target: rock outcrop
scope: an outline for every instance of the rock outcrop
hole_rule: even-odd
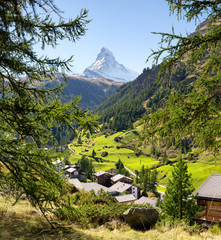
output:
[[[125,220],[130,226],[132,228],[140,230],[146,230],[148,229],[156,223],[159,218],[159,214],[157,210],[158,209],[150,208],[144,208],[132,207],[123,213],[124,218]]]

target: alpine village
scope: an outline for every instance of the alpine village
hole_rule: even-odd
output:
[[[200,17],[201,21],[196,27],[195,31],[185,36],[160,32],[161,42],[157,50],[153,49],[151,55],[145,57],[153,60],[152,67],[145,67],[140,74],[119,63],[111,49],[102,46],[91,64],[80,74],[70,73],[71,59],[65,61],[60,58],[40,57],[35,47],[36,43],[45,48],[49,46],[54,48],[66,39],[72,42],[81,41],[90,29],[90,11],[82,9],[78,16],[70,20],[63,18],[63,12],[59,10],[53,0],[9,0],[0,2],[0,41],[1,45],[0,70],[0,239],[5,240],[54,239],[52,240],[80,239],[175,239],[221,239],[221,53],[221,0],[165,0],[169,14],[177,16],[177,21],[184,19],[187,23]],[[140,44],[138,35],[136,44]]]

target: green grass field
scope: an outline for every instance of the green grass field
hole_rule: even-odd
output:
[[[93,150],[96,152],[96,158],[101,158],[111,162],[99,161],[94,160],[96,159],[91,158],[93,162],[96,172],[101,170],[105,171],[115,167],[115,163],[120,159],[125,165],[133,171],[137,170],[139,171],[143,165],[148,168],[160,162],[153,158],[143,155],[137,156],[133,150],[128,148],[122,148],[122,143],[132,143],[138,142],[138,134],[141,130],[140,125],[136,129],[129,131],[125,131],[116,133],[112,135],[99,135],[89,140],[84,138],[82,144],[73,144],[72,149],[76,152],[70,158],[70,162],[73,163],[77,162],[81,157],[81,155],[85,155],[91,157]],[[192,175],[194,187],[197,188],[213,173],[221,174],[221,164],[217,160],[215,165],[214,159],[211,155],[205,154],[194,163],[192,162],[188,162],[188,170]],[[159,183],[167,186],[168,179],[171,175],[172,166],[168,165],[157,168],[158,172]],[[117,137],[121,137],[121,142],[116,142],[114,139]],[[101,156],[102,152],[106,152],[109,154],[105,157]],[[147,148],[146,153],[149,152]]]
[[[96,171],[107,170],[115,167],[115,164],[113,162],[117,162],[119,159],[129,168],[133,171],[136,170],[140,170],[143,164],[146,167],[150,167],[154,164],[156,164],[159,162],[153,158],[141,155],[137,157],[133,150],[126,148],[121,148],[122,144],[119,142],[114,141],[114,137],[123,137],[123,142],[128,142],[135,138],[136,134],[132,132],[128,133],[120,132],[115,134],[108,136],[103,135],[96,137],[89,141],[84,139],[83,143],[74,145],[72,148],[77,154],[72,155],[70,160],[73,164],[79,157],[81,155],[91,156],[93,149],[96,153],[96,157],[101,158],[110,162],[98,162],[93,159],[93,163]],[[108,152],[108,156],[104,157],[101,156],[102,152]]]
[[[208,164],[200,162],[195,162],[197,163],[187,163],[189,173],[191,173],[193,181],[193,184],[196,189],[211,175],[209,174],[221,174],[221,164]],[[166,185],[168,181],[168,180],[171,176],[171,171],[173,167],[169,165],[164,166],[160,167],[157,169],[159,173],[159,178],[161,179],[159,182],[164,185]]]
[[[165,192],[166,188],[159,186],[157,186],[157,191],[164,192]]]

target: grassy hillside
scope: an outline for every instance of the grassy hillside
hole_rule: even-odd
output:
[[[192,163],[187,163],[188,169],[188,170],[192,175],[193,183],[195,188],[197,189],[210,175],[211,174],[221,174],[221,166],[220,162],[218,163],[203,163],[203,162],[199,160],[198,162]],[[160,167],[157,169],[159,172],[159,177],[163,179],[160,180],[160,183],[166,185],[169,177],[171,176],[171,172],[172,166],[168,165]]]
[[[115,163],[120,159],[123,163],[123,164],[134,172],[136,170],[140,171],[142,165],[149,168],[156,166],[157,171],[159,172],[158,177],[159,184],[167,185],[168,178],[170,177],[173,164],[176,163],[176,158],[169,157],[169,162],[165,165],[157,167],[160,161],[161,157],[155,157],[151,155],[151,145],[141,145],[141,147],[136,147],[139,141],[138,137],[142,128],[141,124],[132,130],[118,132],[112,135],[98,134],[94,138],[89,140],[85,138],[82,144],[72,143],[71,147],[74,151],[70,158],[71,163],[75,163],[83,155],[85,155],[92,159],[95,171],[106,170],[110,170],[111,168],[115,168]],[[186,157],[186,159],[189,171],[192,175],[194,187],[197,188],[212,174],[216,173],[221,174],[221,159],[216,159],[209,153],[203,152],[205,153],[198,153],[197,157]],[[91,157],[93,149],[96,153],[95,159]],[[109,153],[105,158],[100,155],[104,152]],[[171,155],[177,156],[178,151],[173,151]],[[191,155],[188,152],[187,155],[183,155],[183,157]],[[197,151],[195,148],[195,156]],[[139,152],[140,149],[143,152]]]
[[[28,240],[32,239],[39,240],[88,240],[99,240],[103,239],[107,240],[111,239],[122,240],[132,240],[136,239],[145,240],[178,240],[197,240],[210,239],[216,240],[221,239],[220,230],[216,228],[207,232],[199,231],[196,229],[190,227],[177,225],[178,226],[161,226],[159,225],[148,231],[135,231],[125,224],[120,224],[116,222],[111,222],[106,226],[102,226],[95,228],[82,229],[74,223],[61,221],[54,219],[54,224],[56,221],[56,229],[51,229],[43,217],[35,209],[31,207],[27,201],[21,200],[14,206],[12,206],[13,201],[9,199],[5,200],[0,195],[0,239],[5,240]]]
[[[91,140],[84,139],[83,144],[79,144],[73,143],[72,148],[76,153],[71,156],[70,161],[74,163],[82,156],[80,155],[85,155],[91,157],[93,149],[96,153],[96,159],[92,158],[94,166],[96,171],[103,170],[108,170],[115,167],[115,163],[120,159],[125,165],[133,171],[142,169],[141,168],[143,164],[146,167],[150,167],[156,163],[160,162],[151,157],[143,155],[139,155],[131,149],[124,146],[123,141],[128,142],[135,138],[136,136],[132,131],[128,132],[119,132],[112,135],[108,135],[102,134],[97,136]],[[102,157],[101,154],[106,151],[109,154],[105,157]],[[113,139],[122,138],[122,142],[117,142]]]

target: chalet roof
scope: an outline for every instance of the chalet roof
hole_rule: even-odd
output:
[[[71,167],[70,165],[65,165],[63,168],[63,170],[65,170]]]
[[[74,179],[70,179],[67,181],[71,184],[75,185],[76,188],[80,189],[84,188],[82,186],[82,183],[78,180],[80,179],[75,178]]]
[[[194,195],[196,195],[199,197],[203,198],[214,199],[221,200],[221,174],[211,174],[207,179],[194,193]]]
[[[55,165],[63,162],[59,159],[54,161],[53,160],[52,164],[56,164]]]
[[[96,172],[94,175],[97,177],[98,177],[105,174],[110,174],[108,172],[102,171],[98,171],[100,172]]]
[[[77,169],[72,167],[71,167],[67,169],[66,172],[71,173],[75,172],[76,170],[77,172]]]
[[[118,202],[120,203],[132,201],[136,200],[135,196],[132,194],[129,194],[125,195],[117,196],[115,197]]]
[[[144,197],[146,196],[142,196],[142,197],[134,202],[136,204],[148,204],[154,207],[155,207],[157,202],[155,199]]]
[[[118,174],[114,176],[110,179],[114,182],[121,180],[119,179],[125,178],[129,180],[132,180],[133,182],[133,179],[120,174]]]
[[[82,187],[82,189],[85,189],[83,190],[90,192],[88,191],[94,190],[96,194],[100,189],[102,189],[107,192],[110,190],[106,187],[94,182],[89,182],[87,183],[81,183]]]
[[[77,169],[81,167],[75,164],[70,166],[72,166],[72,167]]]
[[[102,189],[107,192],[110,190],[106,187],[101,185],[94,182],[83,183],[81,182],[77,179],[69,179],[68,182],[76,186],[76,188],[84,190],[90,192],[88,191],[94,190],[96,194],[101,188],[102,188]]]
[[[109,191],[113,192],[112,191],[120,193],[122,193],[126,191],[133,186],[130,184],[119,182],[116,183],[109,188]]]

